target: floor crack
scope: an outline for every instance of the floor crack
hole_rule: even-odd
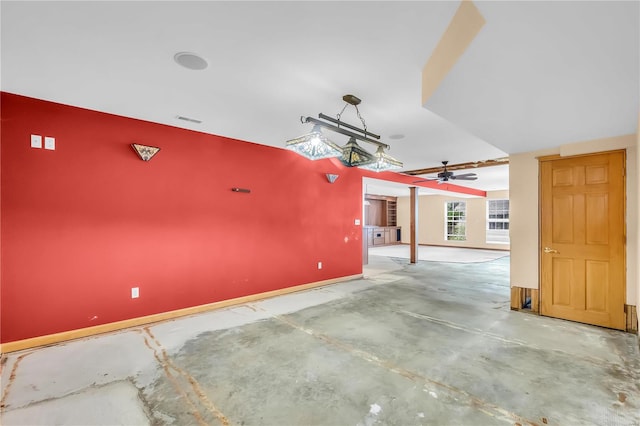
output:
[[[171,370],[186,379],[197,399],[210,413],[214,415],[223,426],[226,426],[230,424],[227,418],[209,399],[197,380],[186,371],[177,366],[168,355],[166,350],[151,331],[149,327],[143,327],[145,333],[144,338],[146,346],[152,350],[157,361],[164,370],[165,374],[176,390],[187,402],[192,409],[192,413],[197,422],[202,425],[207,424],[198,409],[195,403],[189,395],[189,391],[182,388],[176,377],[171,372]],[[151,343],[155,344],[154,348]]]
[[[328,344],[396,374],[404,377],[412,381],[419,381],[426,385],[432,385],[452,395],[454,399],[465,399],[468,405],[494,418],[513,424],[514,420],[522,425],[527,424],[533,426],[539,426],[538,423],[531,421],[487,401],[481,399],[465,391],[454,386],[439,382],[424,376],[419,373],[408,370],[387,360],[321,333],[306,327],[283,315],[273,314],[261,307],[255,306],[275,319]]]

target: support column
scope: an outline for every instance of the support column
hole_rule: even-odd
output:
[[[363,265],[368,265],[368,229],[364,226],[362,226],[362,241]]]
[[[415,264],[418,260],[418,187],[410,187],[410,256],[410,263]]]

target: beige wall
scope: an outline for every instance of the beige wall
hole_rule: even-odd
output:
[[[638,139],[637,135],[627,135],[564,145],[556,149],[510,155],[510,213],[511,265],[510,270],[511,286],[538,288],[538,255],[539,251],[538,244],[539,225],[538,218],[538,156],[558,154],[566,156],[622,149],[627,149],[627,185],[626,189],[627,203],[627,280],[626,303],[634,305],[640,302],[640,283],[638,275],[638,177],[637,172],[639,168],[637,151]]]
[[[556,154],[559,152],[550,150],[533,153],[509,155],[510,174],[509,178],[510,194],[510,239],[511,245],[510,268],[511,287],[538,288],[538,162],[535,156]]]
[[[509,250],[509,244],[486,244],[486,229],[487,203],[485,198],[458,198],[454,195],[449,196],[437,195],[421,195],[419,199],[418,244],[477,248]],[[467,241],[448,241],[444,240],[445,224],[444,214],[445,210],[445,203],[452,201],[465,201],[467,212]],[[403,231],[410,229],[410,218],[409,197],[399,197],[397,207],[398,225],[402,227],[402,243],[410,243],[409,233]],[[487,193],[487,199],[509,199],[509,191],[492,191]]]
[[[638,150],[636,144],[626,149],[627,153],[627,160],[626,181],[627,185],[626,192],[627,197],[626,208],[626,215],[627,255],[626,262],[627,272],[626,276],[627,282],[627,304],[640,306],[636,305],[638,296],[640,298],[640,270],[637,260],[639,251],[638,242],[638,228],[640,224],[639,211],[639,205],[640,199],[638,196],[639,183],[637,162],[638,156]]]

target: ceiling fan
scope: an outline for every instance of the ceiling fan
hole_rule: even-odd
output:
[[[413,183],[417,183],[421,182],[438,180],[438,184],[446,183],[450,180],[463,180],[470,181],[478,179],[476,173],[468,173],[456,174],[447,170],[448,161],[441,161],[444,167],[442,172],[438,173],[437,177],[430,178],[426,178],[421,180],[414,181]]]

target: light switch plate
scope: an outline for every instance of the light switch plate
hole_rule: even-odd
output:
[[[44,145],[45,149],[50,150],[55,150],[55,138],[53,137],[45,137],[45,141]]]
[[[42,136],[40,135],[31,134],[31,147],[34,148],[42,148]]]
[[[139,298],[139,289],[138,287],[135,287],[131,288],[131,297],[132,299],[137,298]]]
[[[356,225],[360,225],[360,221],[359,219],[355,219],[354,224]]]

